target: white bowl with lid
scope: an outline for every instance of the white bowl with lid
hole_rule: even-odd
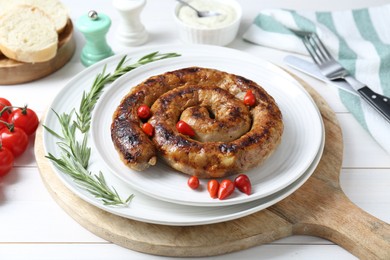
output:
[[[174,11],[174,19],[179,28],[180,39],[185,43],[198,44],[206,44],[224,46],[232,42],[236,37],[240,24],[242,16],[242,9],[240,4],[235,0],[188,0],[187,2],[199,10],[203,11],[207,11],[207,10],[219,12],[221,15],[210,17],[203,17],[201,18],[197,17],[196,12],[190,8],[179,3],[177,5]]]

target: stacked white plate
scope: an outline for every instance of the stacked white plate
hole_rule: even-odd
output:
[[[102,172],[110,186],[114,187],[124,198],[132,194],[136,195],[128,207],[117,207],[105,206],[53,165],[54,170],[69,189],[86,201],[108,212],[128,218],[145,222],[169,225],[198,225],[215,223],[234,219],[245,216],[271,206],[291,194],[303,184],[314,171],[321,157],[325,141],[323,122],[318,109],[311,97],[295,79],[278,67],[268,62],[239,51],[221,47],[196,45],[192,46],[169,46],[149,47],[125,54],[131,58],[129,64],[154,51],[180,53],[180,57],[167,59],[144,65],[128,73],[106,87],[93,112],[89,145],[92,149],[90,171],[94,173]],[[120,159],[111,141],[110,128],[113,112],[131,88],[151,76],[174,70],[192,66],[212,68],[249,78],[262,86],[277,102],[282,112],[285,127],[281,144],[270,158],[262,165],[246,172],[252,183],[252,195],[247,195],[236,190],[232,196],[225,200],[211,199],[207,191],[207,180],[201,181],[202,187],[195,191],[187,187],[188,176],[177,172],[160,162],[155,166],[143,172],[136,172],[126,167]],[[101,72],[105,65],[107,73],[113,71],[123,55],[117,55],[101,62],[85,70],[71,80],[58,95],[50,108],[58,113],[69,112],[74,108],[78,108],[83,91],[89,91],[97,74]],[[57,155],[61,152],[56,144],[57,139],[45,130],[44,135],[44,145],[47,153]],[[60,126],[54,113],[49,112],[44,123],[48,127],[60,132]]]

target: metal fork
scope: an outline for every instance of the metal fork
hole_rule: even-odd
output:
[[[349,75],[349,72],[336,61],[331,55],[317,35],[317,34],[313,33],[309,33],[302,37],[303,42],[306,48],[314,61],[320,69],[323,75],[327,77],[328,79],[333,80],[345,79],[345,77]]]
[[[354,89],[359,93],[362,98],[376,110],[390,123],[390,98],[387,97],[375,92],[363,83],[357,80],[343,67],[335,60],[326,48],[316,33],[302,32],[294,32],[301,37],[303,42],[306,48],[314,61],[321,71],[323,75],[332,81],[340,80],[344,80]]]

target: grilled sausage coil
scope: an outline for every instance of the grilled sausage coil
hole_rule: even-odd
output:
[[[224,177],[250,169],[264,162],[272,153],[280,143],[283,131],[282,115],[274,99],[262,88],[254,82],[243,77],[212,69],[196,67],[191,67],[168,72],[160,75],[152,76],[132,89],[123,99],[113,115],[113,121],[111,127],[111,136],[115,147],[124,163],[131,168],[136,170],[141,171],[156,163],[157,155],[161,156],[170,166],[179,171],[191,175],[195,175],[201,178],[213,178]],[[137,115],[137,109],[142,103],[151,107],[152,117],[147,121],[154,126],[154,135],[150,139],[142,130],[142,122]],[[180,119],[186,122],[195,130],[195,136],[191,138],[178,132],[175,125]],[[251,90],[256,99],[256,105],[248,107],[244,104],[243,99],[247,90]]]

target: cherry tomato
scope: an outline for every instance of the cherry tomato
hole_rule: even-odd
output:
[[[8,148],[4,147],[1,146],[1,143],[0,145],[0,177],[3,176],[5,176],[11,169],[13,167],[14,157],[12,153]]]
[[[252,90],[247,90],[246,95],[244,97],[244,104],[250,106],[252,106],[256,104],[256,99],[253,93],[252,94]]]
[[[6,127],[6,121],[0,119],[0,130],[5,127]]]
[[[213,179],[211,180],[209,180],[208,183],[207,188],[211,198],[217,198],[218,196],[219,182],[217,180]]]
[[[187,182],[188,186],[192,189],[196,189],[198,188],[200,183],[198,177],[196,176],[191,176],[188,180]]]
[[[28,144],[28,137],[27,135],[21,128],[15,127],[12,130],[7,127],[0,130],[0,141],[4,147],[8,148],[11,151],[15,158],[22,154],[27,148]]]
[[[234,192],[235,186],[234,182],[228,179],[225,179],[220,183],[218,191],[218,197],[221,201],[222,200],[228,197]]]
[[[242,192],[248,195],[252,194],[251,193],[251,184],[250,180],[247,175],[243,174],[241,174],[236,177],[234,182],[236,187]]]
[[[190,125],[189,125],[185,122],[181,120],[179,120],[176,125],[177,131],[178,129],[179,133],[193,137],[195,134],[194,130],[192,129]]]
[[[139,118],[143,119],[147,119],[151,116],[151,112],[149,106],[148,106],[144,104],[143,104],[139,106],[137,110],[137,114]]]
[[[3,111],[4,107],[8,106],[10,107],[12,106],[10,102],[10,101],[6,100],[8,99],[2,98],[0,96],[0,114],[1,112],[0,120],[7,121],[10,113],[12,112],[12,109],[10,109]],[[0,127],[1,129],[1,125]]]
[[[144,123],[142,126],[142,130],[149,136],[153,136],[154,131],[154,127],[149,123]]]
[[[37,115],[32,109],[25,107],[24,108],[20,108],[16,109],[9,115],[8,122],[14,124],[15,127],[18,127],[24,130],[24,132],[28,135],[32,135],[36,130],[39,124],[39,120]]]

